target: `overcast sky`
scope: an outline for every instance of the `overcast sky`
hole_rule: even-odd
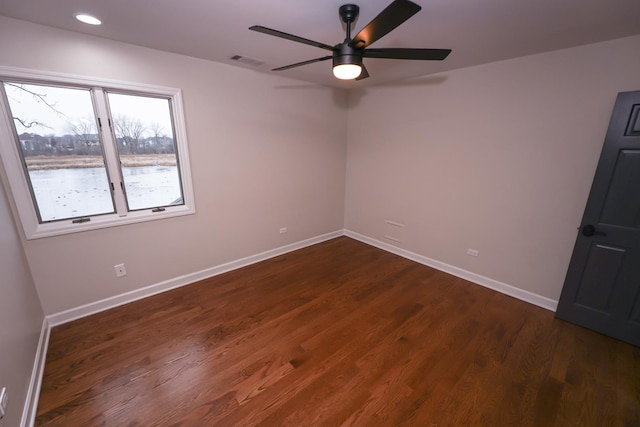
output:
[[[18,121],[14,120],[18,134],[25,132],[36,133],[44,136],[51,135],[59,136],[72,133],[73,125],[77,125],[82,122],[95,125],[94,111],[92,103],[90,90],[53,87],[28,84],[20,84],[20,88],[5,82],[5,89],[13,117],[19,118],[25,123],[36,122],[47,126],[37,124],[27,128],[21,125]],[[160,123],[166,135],[171,136],[170,116],[168,100],[113,93],[108,94],[110,108],[113,116],[125,115],[139,119],[146,127],[150,127],[154,123]],[[149,131],[145,136],[152,136]]]

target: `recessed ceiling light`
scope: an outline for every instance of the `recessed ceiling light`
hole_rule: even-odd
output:
[[[87,24],[94,25],[101,25],[101,21],[95,17],[87,14],[76,14],[75,17],[80,21]]]

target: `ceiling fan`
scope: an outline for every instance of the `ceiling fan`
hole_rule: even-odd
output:
[[[321,61],[333,59],[333,73],[337,78],[348,80],[352,79],[359,80],[370,77],[363,63],[363,57],[372,58],[416,60],[443,60],[451,53],[450,49],[385,48],[377,49],[367,47],[399,26],[422,9],[420,6],[408,0],[394,0],[353,38],[351,38],[351,25],[357,17],[359,12],[359,7],[354,4],[345,4],[338,9],[341,20],[346,24],[346,38],[342,43],[332,46],[261,26],[253,26],[249,28],[251,30],[320,48],[333,53],[326,56],[275,68],[271,71],[281,71]]]

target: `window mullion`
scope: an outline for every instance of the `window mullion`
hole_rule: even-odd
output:
[[[103,142],[104,155],[113,197],[116,207],[117,214],[122,217],[127,215],[127,205],[123,187],[119,158],[117,152],[117,146],[112,126],[112,122],[106,101],[106,93],[100,88],[94,88],[93,91],[97,114],[100,126],[100,131]]]

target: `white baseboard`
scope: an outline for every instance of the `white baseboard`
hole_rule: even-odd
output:
[[[46,316],[49,324],[52,327],[138,300],[208,278],[271,258],[309,246],[344,235],[342,230],[336,231],[287,245],[234,261],[178,277],[172,279],[101,300]]]
[[[397,247],[352,231],[344,229],[344,235],[375,247],[447,273],[464,279],[474,283],[538,306],[555,312],[557,307],[558,301],[527,291],[463,269],[429,258]]]
[[[344,235],[370,245],[472,282],[552,311],[556,311],[557,301],[495,280],[400,248],[355,232],[344,229],[318,236],[227,263],[178,277],[142,288],[47,316],[48,324],[52,327],[157,294],[205,279],[315,244]]]
[[[47,318],[44,318],[35,356],[34,363],[22,415],[20,427],[32,427],[35,423],[38,400],[43,376],[50,333],[51,328]]]

